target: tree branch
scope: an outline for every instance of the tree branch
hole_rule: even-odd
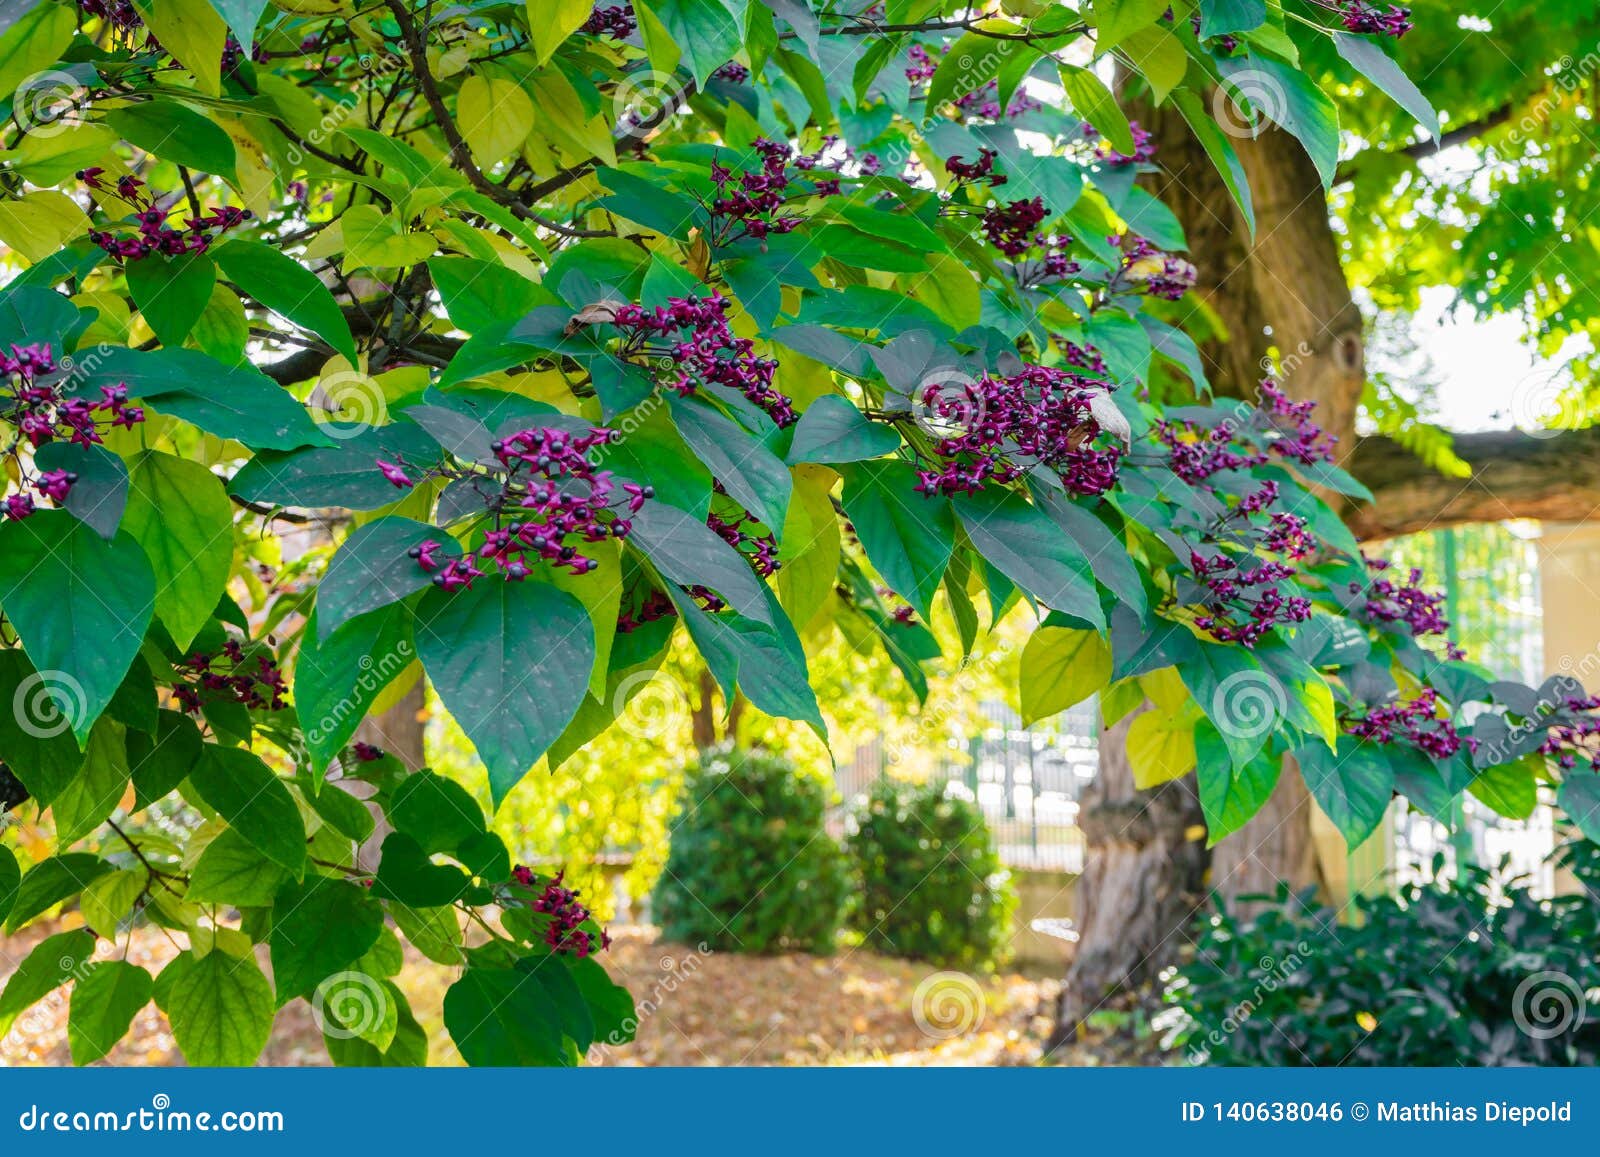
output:
[[[1344,515],[1359,539],[1379,539],[1458,524],[1524,518],[1552,521],[1584,521],[1600,510],[1600,427],[1533,434],[1503,431],[1455,435],[1454,451],[1474,466],[1472,476],[1466,479],[1445,477],[1386,437],[1361,438],[1347,467],[1374,492],[1374,503],[1345,510]]]
[[[1436,139],[1430,138],[1398,150],[1376,150],[1356,155],[1337,168],[1334,181],[1335,186],[1347,184],[1354,180],[1363,157],[1379,156],[1402,157],[1416,160],[1435,155],[1444,150],[1464,143],[1510,120],[1516,108],[1509,101],[1478,119],[1446,132]]]

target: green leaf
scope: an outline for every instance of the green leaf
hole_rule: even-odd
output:
[[[443,702],[472,741],[488,770],[492,798],[497,806],[559,736],[578,709],[594,659],[594,632],[588,613],[575,597],[538,581],[509,582],[490,577],[479,581],[472,589],[453,592],[430,589],[417,610],[416,642],[423,666]]]
[[[634,6],[645,48],[653,68],[670,76],[681,61],[687,65],[702,90],[713,72],[736,55],[743,42],[739,26],[724,0],[637,0]]]
[[[267,6],[268,0],[210,0],[210,4],[223,18],[239,43],[243,45],[252,44],[254,40],[255,30],[262,14]]]
[[[535,125],[535,113],[532,99],[516,82],[504,78],[471,75],[462,83],[457,96],[456,122],[480,169],[490,169],[516,152]]]
[[[407,777],[395,790],[393,798],[385,809],[389,820],[397,830],[413,837],[427,854],[454,853],[465,843],[486,832],[485,818],[478,803],[460,784],[427,770]]]
[[[1037,507],[1014,494],[993,486],[977,494],[959,497],[953,501],[967,535],[981,556],[1034,598],[1051,608],[1071,614],[1102,630],[1106,625],[1091,567],[1084,552]]]
[[[118,869],[97,879],[84,889],[79,904],[85,923],[101,937],[109,941],[117,939],[121,932],[123,923],[132,916],[134,905],[150,882],[143,869]]]
[[[18,1016],[71,978],[94,954],[97,939],[88,929],[77,929],[51,936],[39,942],[11,975],[0,994],[0,1038],[9,1033]]]
[[[9,935],[55,905],[77,894],[103,874],[111,870],[111,866],[96,855],[85,853],[66,853],[42,860],[33,866],[22,878],[5,926]]]
[[[1588,839],[1600,844],[1600,774],[1586,773],[1573,770],[1567,772],[1557,791],[1557,804],[1571,819]]]
[[[1331,754],[1321,743],[1304,745],[1293,752],[1307,785],[1315,799],[1345,838],[1351,849],[1366,840],[1381,822],[1394,792],[1395,776],[1393,766],[1380,746],[1344,734],[1339,740],[1337,751]]]
[[[1256,228],[1252,197],[1247,176],[1230,141],[1218,126],[1206,113],[1198,97],[1192,92],[1181,89],[1172,94],[1171,99],[1211,160],[1243,215],[1250,235],[1254,238]]]
[[[221,63],[228,35],[226,23],[208,0],[134,0],[135,6],[152,39],[159,42],[161,48],[193,75],[201,91],[212,96],[221,95]],[[248,39],[240,43],[249,45]]]
[[[251,957],[234,957],[218,948],[201,957],[187,950],[170,961],[158,977],[153,991],[156,1002],[169,1018],[176,1041],[190,1066],[235,1067],[252,1065],[259,1056],[270,1034],[275,1011],[272,987]]]
[[[432,585],[432,574],[421,567],[407,552],[429,539],[438,544],[437,556],[442,564],[461,555],[461,547],[451,536],[428,524],[390,515],[366,524],[354,531],[333,556],[317,592],[317,627],[320,638],[326,638],[343,624],[359,616],[404,599]]]
[[[1198,793],[1208,832],[1208,846],[1214,846],[1225,837],[1239,830],[1257,813],[1270,797],[1280,777],[1283,762],[1281,756],[1264,752],[1238,768],[1215,725],[1207,721],[1197,725],[1195,736]]]
[[[126,262],[125,273],[130,293],[141,314],[165,346],[181,346],[207,307],[216,279],[216,268],[211,258],[202,253],[190,253],[175,257],[152,254],[143,260]]]
[[[134,539],[122,532],[109,543],[66,511],[42,511],[25,520],[9,520],[0,526],[0,605],[81,744],[119,686],[143,640],[152,616],[154,588],[150,565]]]
[[[1542,766],[1542,757],[1533,757],[1487,767],[1468,784],[1467,790],[1496,813],[1509,818],[1523,820],[1531,817],[1537,805],[1537,787],[1536,770]]]
[[[17,900],[21,874],[19,866],[14,854],[6,847],[0,845],[0,923],[9,916]]]
[[[1135,146],[1127,117],[1103,81],[1091,70],[1060,62],[1059,69],[1063,90],[1074,112],[1095,128],[1113,149],[1124,154],[1133,154]]]
[[[986,35],[975,31],[963,34],[940,61],[929,83],[925,104],[930,114],[946,102],[953,101],[998,79],[1007,61],[1013,56],[1025,50],[1021,42]],[[992,21],[984,25],[998,31],[1017,31],[1017,26],[1009,21]]]
[[[152,736],[130,731],[127,736],[127,755],[136,796],[135,810],[141,810],[172,792],[182,783],[201,756],[203,740],[194,721],[180,712],[162,709],[158,713],[156,730]]]
[[[353,735],[378,695],[416,659],[412,635],[412,611],[407,605],[396,603],[346,622],[324,639],[320,637],[317,610],[312,613],[301,638],[293,679],[294,701],[303,733],[317,772],[323,772]]]
[[[326,978],[348,967],[372,948],[383,928],[383,912],[377,901],[360,884],[312,872],[301,883],[289,882],[277,894],[269,943],[278,1005],[313,991]]]
[[[211,120],[174,100],[159,98],[106,112],[103,121],[129,143],[164,160],[235,181],[236,153],[234,143],[225,130]]]
[[[769,613],[769,622],[760,622],[731,613],[707,614],[687,595],[675,588],[668,591],[691,637],[730,702],[735,689],[742,691],[757,709],[769,715],[807,722],[818,736],[826,741],[826,727],[809,681],[804,655],[793,627],[781,613]]]
[[[414,472],[440,459],[439,444],[414,421],[404,420],[360,430],[331,447],[304,445],[284,451],[263,450],[233,476],[228,490],[249,501],[311,507],[327,506],[355,510],[372,510],[392,504],[401,493],[379,471],[376,460],[402,461]],[[365,397],[366,385],[356,385],[354,398]],[[329,429],[340,429],[330,418]]]
[[[575,1058],[565,1044],[563,1034],[546,1001],[543,987],[513,969],[468,968],[446,994],[443,1007],[445,1025],[462,1058],[471,1066],[547,1066],[572,1064]]]
[[[599,963],[591,957],[579,958],[567,954],[556,958],[565,963],[586,1003],[594,1026],[595,1039],[606,1045],[616,1046],[632,1042],[637,1026],[636,1006],[627,989],[614,982]]]
[[[216,249],[214,256],[224,275],[238,287],[266,308],[322,338],[354,366],[358,361],[356,346],[348,325],[337,302],[322,281],[299,261],[265,244],[235,239]]]
[[[400,989],[392,981],[382,980],[378,985],[395,1016],[391,1043],[382,1050],[345,1026],[338,1015],[342,1008],[337,998],[341,990],[332,990],[324,1003],[324,1038],[333,1064],[344,1067],[410,1067],[426,1065],[428,1053],[428,1034],[417,1021]],[[357,1016],[367,1019],[365,1010],[371,1007],[372,995],[367,985],[360,984],[351,991],[355,1004],[343,1006],[353,1008]]]
[[[792,478],[783,461],[739,426],[706,404],[693,399],[674,399],[671,408],[679,431],[684,440],[730,495],[766,526],[781,534],[792,490]]]
[[[74,1064],[81,1066],[103,1059],[127,1033],[136,1014],[149,1003],[153,994],[154,980],[145,969],[122,960],[108,960],[92,966],[76,981],[70,1003],[68,1026],[69,1047]]]
[[[1032,634],[1022,652],[1019,667],[1020,697],[1024,724],[1028,725],[1067,710],[1103,690],[1110,682],[1112,663],[1110,646],[1096,632],[1043,625]]]
[[[0,39],[0,99],[10,97],[22,83],[58,66],[61,57],[71,43],[76,32],[77,16],[73,9],[60,4],[39,4],[31,9],[26,4],[9,6],[4,24],[4,35]],[[15,104],[24,105],[31,98],[25,92]]]
[[[1330,188],[1336,170],[1340,143],[1337,110],[1331,99],[1306,75],[1289,64],[1259,54],[1218,59],[1216,65],[1231,91],[1229,97],[1235,101],[1235,115],[1243,115],[1237,103],[1241,97],[1254,112],[1272,121],[1299,140],[1322,177],[1324,188]]]
[[[340,835],[357,844],[363,843],[374,833],[375,823],[372,814],[361,800],[339,787],[324,784],[323,790],[305,793],[309,804],[324,823]]]
[[[805,463],[846,463],[879,458],[894,452],[900,446],[901,436],[890,426],[872,422],[849,399],[828,393],[816,399],[800,416],[786,460],[790,465]]]
[[[224,904],[242,908],[271,906],[287,875],[284,869],[269,859],[236,829],[230,827],[223,830],[205,846],[191,873],[186,898],[192,902]]]
[[[114,539],[126,506],[129,482],[128,469],[122,458],[98,445],[83,446],[68,442],[50,442],[35,449],[34,463],[40,471],[66,470],[79,475],[64,503],[67,510],[106,539]]]
[[[178,648],[186,648],[210,617],[226,587],[233,555],[233,508],[219,479],[201,463],[161,452],[143,451],[132,462],[124,529],[140,545],[155,575],[155,611]]]
[[[413,837],[398,831],[389,834],[384,840],[374,892],[379,898],[398,902],[414,909],[421,909],[448,906],[463,898],[472,887],[472,880],[457,866],[434,864]]]
[[[593,0],[527,0],[529,36],[539,65],[544,65],[559,46],[585,23],[594,10]]]
[[[202,800],[267,857],[296,876],[304,869],[306,854],[306,833],[300,813],[288,788],[259,757],[245,750],[206,743],[202,757],[190,773],[189,781]]]
[[[947,499],[922,495],[914,490],[917,480],[915,469],[903,461],[861,463],[846,469],[842,506],[873,566],[893,590],[908,601],[924,620],[931,618],[931,604],[954,549],[955,516]]]
[[[1200,0],[1199,7],[1200,15],[1199,38],[1206,39],[1232,33],[1249,32],[1261,26],[1267,19],[1267,0]]]
[[[1335,31],[1332,38],[1339,55],[1388,95],[1407,112],[1436,140],[1440,137],[1441,130],[1437,112],[1395,61],[1369,37]]]
[[[57,796],[51,805],[60,844],[66,847],[92,832],[109,817],[126,791],[130,776],[125,745],[125,727],[107,717],[98,721],[91,732],[82,765],[76,776]]]
[[[632,519],[632,530],[627,541],[645,554],[667,580],[683,586],[703,585],[715,591],[744,616],[761,621],[771,621],[764,587],[743,556],[696,517],[657,499],[646,503]]]

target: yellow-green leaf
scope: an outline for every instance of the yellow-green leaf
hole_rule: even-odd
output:
[[[560,45],[587,20],[594,8],[593,0],[528,0],[527,5],[530,38],[540,65],[546,63]]]
[[[1127,751],[1136,787],[1142,790],[1151,788],[1180,777],[1194,769],[1196,762],[1193,719],[1176,718],[1156,708],[1134,718],[1127,735]]]
[[[1112,653],[1106,641],[1094,631],[1045,626],[1035,631],[1024,648],[1019,665],[1020,701],[1025,725],[1070,709],[1108,686],[1112,670]]]
[[[505,79],[473,76],[464,81],[458,94],[456,116],[458,127],[478,165],[489,169],[515,152],[534,126],[534,108],[532,100],[517,84]]]
[[[55,190],[43,190],[28,193],[18,200],[0,201],[0,240],[32,263],[51,255],[68,242],[82,235],[89,227],[88,219],[81,209],[67,196]]]
[[[136,5],[146,25],[165,51],[169,53],[193,75],[202,91],[213,96],[220,96],[220,68],[228,32],[226,24],[208,0],[136,0]]]

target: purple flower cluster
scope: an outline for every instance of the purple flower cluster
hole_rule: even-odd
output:
[[[1579,759],[1587,760],[1592,771],[1600,772],[1600,718],[1591,716],[1551,727],[1540,749],[1541,754],[1555,758],[1559,767],[1564,771],[1574,770]],[[1568,711],[1577,712],[1600,710],[1600,696],[1569,698],[1565,706]]]
[[[1036,229],[1048,217],[1048,210],[1041,198],[1036,197],[1030,200],[1016,200],[1003,205],[998,204],[988,207],[982,214],[981,227],[989,243],[1007,257],[1018,258],[1036,244]]]
[[[652,488],[624,482],[619,489],[610,472],[593,468],[588,453],[612,440],[616,432],[601,427],[579,436],[559,428],[537,427],[519,431],[491,446],[505,472],[501,491],[494,502],[497,513],[508,507],[521,511],[524,518],[488,530],[476,551],[440,563],[440,543],[429,539],[407,552],[422,570],[433,575],[432,583],[448,592],[469,587],[495,565],[505,579],[518,582],[530,576],[534,564],[542,560],[580,575],[593,571],[599,564],[567,541],[573,537],[590,543],[625,538],[632,528],[629,518],[618,513],[618,506],[634,515],[654,493]]]
[[[676,608],[666,593],[652,588],[643,599],[634,598],[635,605],[624,606],[618,613],[617,632],[623,634],[631,633],[648,623],[676,614]]]
[[[1134,237],[1124,243],[1124,239],[1113,237],[1108,239],[1114,244],[1122,243],[1123,255],[1122,265],[1113,281],[1124,283],[1141,284],[1145,292],[1153,296],[1175,301],[1181,298],[1196,282],[1198,273],[1194,265],[1188,261],[1163,251],[1147,238]]]
[[[1346,30],[1354,33],[1383,35],[1399,39],[1412,29],[1411,10],[1405,7],[1391,5],[1386,10],[1362,0],[1337,0],[1333,8],[1339,15]]]
[[[790,400],[773,386],[777,361],[755,355],[753,340],[735,337],[726,321],[731,302],[716,291],[704,298],[671,298],[666,306],[651,310],[633,304],[618,306],[611,321],[625,333],[623,356],[670,359],[676,377],[668,384],[681,395],[689,396],[708,384],[736,390],[767,413],[779,427],[791,425],[798,419]],[[669,338],[669,344],[653,344],[650,338]]]
[[[712,79],[719,79],[736,84],[742,84],[748,81],[750,77],[750,70],[744,65],[736,61],[730,61],[712,72]]]
[[[1022,288],[1032,288],[1054,279],[1069,276],[1080,271],[1081,266],[1067,255],[1074,239],[1066,234],[1048,235],[1036,229],[1048,217],[1049,211],[1042,199],[1037,197],[1030,200],[1017,200],[1004,205],[991,205],[982,212],[981,226],[988,243],[1014,262],[1014,275]],[[986,149],[977,165],[965,166],[956,157],[946,165],[961,180],[968,179],[960,173],[973,172],[990,178],[992,184],[1004,183],[1005,177],[983,167],[993,159]]]
[[[1092,397],[1111,388],[1098,374],[1098,358],[1090,352],[1070,347],[1069,358],[1079,362],[1070,369],[1029,365],[1009,376],[985,375],[978,379],[945,380],[925,386],[916,400],[933,424],[955,428],[935,443],[936,467],[919,469],[916,490],[928,496],[976,493],[990,482],[1014,482],[1035,464],[1054,469],[1068,492],[1081,495],[1102,495],[1115,484],[1121,447],[1098,449],[1091,445],[1101,430],[1090,409]]]
[[[239,703],[247,708],[276,711],[286,707],[287,683],[271,654],[258,654],[253,665],[248,663],[242,645],[230,638],[216,654],[196,652],[174,667],[179,673],[195,677],[195,682],[175,684],[174,695],[183,710],[197,715],[207,703],[221,701]]]
[[[772,532],[764,527],[756,517],[743,510],[737,510],[729,518],[712,511],[707,515],[706,525],[747,559],[756,573],[763,577],[769,577],[777,572],[780,566],[777,556],[778,547]]]
[[[8,353],[0,353],[0,414],[0,419],[15,427],[26,442],[34,448],[61,438],[83,447],[103,442],[100,423],[108,421],[112,428],[129,428],[145,419],[142,408],[128,405],[128,389],[125,383],[101,387],[100,401],[65,396],[61,386],[39,380],[55,371],[55,361],[49,345],[13,345]],[[46,471],[32,477],[13,448],[12,455],[17,477],[41,497],[62,505],[79,477],[74,472],[63,470]],[[4,515],[15,520],[24,519],[36,511],[35,497],[25,489],[4,499]]]
[[[234,74],[246,55],[240,42],[230,34],[225,41],[221,62],[222,71],[228,75]],[[262,63],[270,59],[266,50],[261,44],[253,42],[248,55],[253,62]]]
[[[1003,117],[1015,117],[1042,107],[1040,102],[1022,93],[1016,93],[1003,110],[998,99],[999,83],[997,77],[958,98],[953,102],[964,116],[997,120]],[[914,43],[908,51],[909,64],[904,69],[905,76],[913,86],[931,81],[939,66],[939,60],[923,45]],[[949,52],[949,47],[939,48],[940,59]]]
[[[1236,428],[1225,422],[1204,433],[1191,421],[1173,422],[1161,419],[1156,425],[1155,434],[1158,441],[1169,450],[1169,466],[1179,478],[1193,485],[1203,483],[1213,475],[1224,470],[1244,469],[1263,464],[1269,459],[1263,452],[1245,452],[1236,448]]]
[[[77,0],[78,7],[82,15],[102,19],[121,37],[129,38],[131,33],[143,28],[142,17],[131,0]],[[148,46],[155,47],[154,37],[150,37],[147,42]]]
[[[1432,688],[1424,688],[1409,702],[1372,707],[1364,718],[1347,718],[1343,720],[1345,730],[1355,737],[1383,744],[1401,741],[1434,758],[1443,759],[1453,756],[1465,745],[1469,750],[1476,750],[1477,740],[1460,736],[1451,722],[1438,716],[1438,692]]]
[[[1368,621],[1382,623],[1402,622],[1408,627],[1412,636],[1442,635],[1448,632],[1450,623],[1443,613],[1446,595],[1442,592],[1430,592],[1420,588],[1424,573],[1418,568],[1411,568],[1405,581],[1397,582],[1381,575],[1393,565],[1385,559],[1365,558],[1367,566],[1375,575],[1366,589],[1366,601],[1362,612]],[[1349,588],[1352,594],[1361,592],[1361,584],[1352,581]]]
[[[1097,156],[1108,165],[1116,167],[1152,162],[1156,151],[1152,134],[1141,127],[1137,121],[1130,121],[1129,126],[1134,144],[1134,151],[1130,154],[1123,153],[1113,148],[1110,143],[1100,139],[1100,134],[1094,126],[1085,122],[1080,131],[1085,140],[1098,141]]]
[[[1311,615],[1311,601],[1299,595],[1283,596],[1275,584],[1294,575],[1294,568],[1279,562],[1238,559],[1220,554],[1208,558],[1192,550],[1189,562],[1195,578],[1206,590],[1205,613],[1196,617],[1195,624],[1220,642],[1237,642],[1249,648],[1280,624],[1306,621]],[[1246,570],[1246,561],[1255,563]]]
[[[1333,461],[1336,437],[1326,432],[1312,417],[1316,405],[1314,401],[1293,402],[1273,378],[1262,379],[1259,388],[1259,396],[1265,413],[1280,436],[1269,444],[1270,451],[1280,456],[1303,465],[1313,465],[1318,461]]]
[[[637,20],[631,4],[618,5],[596,6],[584,24],[580,27],[580,31],[590,35],[609,35],[619,40],[625,39],[637,29]]]
[[[1008,177],[994,171],[995,150],[982,146],[977,162],[966,162],[961,155],[952,156],[945,163],[946,170],[958,182],[986,182],[992,188],[1006,183]]]
[[[801,223],[802,217],[778,214],[792,198],[836,195],[840,192],[838,178],[821,179],[809,190],[791,191],[790,164],[805,170],[814,170],[821,159],[816,155],[797,156],[790,146],[760,137],[751,146],[761,158],[760,168],[753,170],[732,170],[715,161],[710,165],[710,175],[717,192],[710,205],[709,237],[714,245],[725,245],[744,237],[762,239],[772,234],[787,234]]]
[[[156,198],[144,190],[142,181],[132,176],[122,176],[112,187],[102,180],[103,168],[88,168],[76,173],[79,179],[96,191],[111,193],[134,206],[137,233],[131,237],[103,230],[90,230],[91,242],[120,261],[138,260],[157,252],[171,256],[206,251],[221,232],[239,225],[253,217],[251,211],[224,206],[214,208],[210,213],[191,219],[181,231],[168,225],[168,210],[160,207]]]
[[[545,942],[555,953],[569,953],[583,959],[598,949],[607,949],[612,941],[603,929],[597,939],[581,926],[591,919],[591,912],[579,901],[579,891],[564,887],[564,869],[540,886],[540,879],[529,867],[517,866],[512,873],[516,883],[528,889],[541,889],[530,905],[533,911],[550,917],[545,933]]]

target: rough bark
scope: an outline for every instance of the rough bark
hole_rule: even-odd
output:
[[[1374,503],[1350,507],[1344,516],[1362,539],[1381,539],[1456,524],[1521,518],[1578,522],[1591,518],[1600,507],[1600,427],[1538,435],[1506,430],[1455,436],[1454,451],[1474,467],[1470,479],[1445,477],[1387,438],[1361,438],[1348,466],[1374,493]]]
[[[1087,1016],[1103,1006],[1120,1007],[1147,998],[1150,982],[1172,959],[1180,931],[1192,917],[1202,894],[1205,863],[1203,820],[1191,778],[1186,777],[1149,792],[1137,791],[1125,747],[1131,716],[1101,734],[1098,776],[1085,792],[1080,822],[1089,851],[1077,889],[1078,945],[1063,988],[1051,1049],[1074,1040]]]

